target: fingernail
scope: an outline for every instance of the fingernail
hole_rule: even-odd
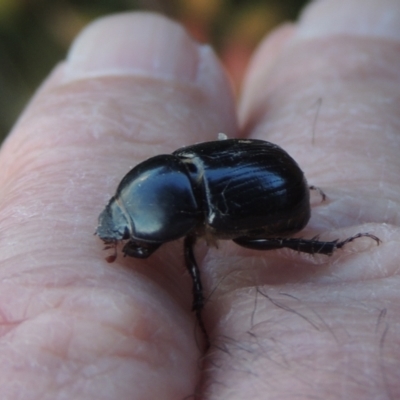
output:
[[[154,76],[169,79],[177,79],[185,81],[192,81],[196,79],[198,71],[200,46],[188,36],[182,27],[160,15],[148,13],[128,13],[103,18],[89,25],[78,37],[73,44],[68,55],[65,76],[66,81],[76,80],[89,77],[114,75],[141,75]]]
[[[305,9],[301,17],[297,33],[296,38],[308,38],[347,34],[349,35],[379,37],[397,40],[400,40],[400,4],[399,0],[325,0],[315,2]]]

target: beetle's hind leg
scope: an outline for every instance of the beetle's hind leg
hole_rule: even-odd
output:
[[[210,346],[209,337],[204,324],[202,317],[202,310],[204,306],[204,300],[203,289],[201,281],[200,272],[194,254],[193,248],[196,241],[196,237],[191,235],[187,235],[184,241],[184,249],[185,263],[188,270],[191,276],[193,283],[193,301],[192,310],[195,312],[198,323],[201,330],[204,334],[207,348]]]
[[[363,237],[368,237],[376,241],[379,246],[380,239],[373,235],[368,233],[360,233],[341,241],[337,240],[331,241],[322,241],[314,239],[288,238],[269,238],[265,239],[244,237],[233,239],[234,242],[243,247],[258,250],[269,250],[287,248],[300,252],[311,254],[318,254],[331,255],[336,250],[341,248],[353,240]]]

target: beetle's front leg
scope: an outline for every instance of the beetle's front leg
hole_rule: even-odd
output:
[[[321,241],[314,239],[288,238],[270,238],[262,239],[258,238],[242,237],[234,239],[234,242],[243,247],[258,250],[269,250],[285,248],[289,248],[296,251],[311,254],[318,254],[331,255],[336,250],[341,248],[348,243],[356,239],[363,237],[368,237],[376,241],[379,246],[380,239],[375,236],[368,233],[360,233],[341,241],[337,240],[331,241]]]
[[[145,242],[137,243],[132,240],[131,240],[127,242],[123,248],[123,252],[124,256],[128,256],[137,258],[141,258],[143,259],[147,258],[160,247],[162,243],[143,243]]]
[[[204,324],[201,313],[204,306],[204,298],[202,285],[201,281],[200,272],[194,254],[193,248],[196,241],[196,237],[191,235],[187,235],[184,241],[184,249],[185,263],[188,270],[191,276],[193,283],[193,302],[192,309],[195,313],[201,330],[205,336],[207,349],[209,346],[209,338],[206,330]]]

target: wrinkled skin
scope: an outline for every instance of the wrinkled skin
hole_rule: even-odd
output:
[[[66,61],[59,65],[39,90],[12,131],[0,153],[0,241],[0,300],[2,327],[0,346],[0,399],[182,399],[197,392],[198,399],[400,398],[400,342],[399,283],[400,115],[400,7],[398,1],[327,0],[310,7],[298,25],[283,25],[261,44],[249,68],[238,107],[222,69],[208,47],[196,45],[178,25],[156,15],[140,14],[115,15],[92,25],[77,39]],[[311,184],[321,187],[329,196],[325,203],[314,197],[312,218],[301,237],[345,238],[359,232],[372,232],[382,240],[380,247],[367,238],[351,243],[331,257],[302,255],[289,250],[258,252],[244,249],[229,242],[221,242],[218,249],[198,245],[197,252],[208,302],[203,315],[212,343],[207,355],[202,353],[203,345],[191,311],[190,279],[184,269],[181,242],[166,244],[147,260],[118,257],[114,265],[107,264],[101,241],[93,235],[98,216],[126,172],[137,163],[159,153],[169,153],[183,145],[215,139],[219,131],[233,137],[259,138],[279,144],[297,160]],[[390,20],[381,19],[381,9],[389,10]]]

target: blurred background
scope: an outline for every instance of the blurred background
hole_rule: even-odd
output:
[[[71,41],[84,26],[97,17],[111,13],[136,10],[149,10],[159,12],[181,22],[198,41],[211,43],[221,58],[227,69],[237,90],[251,53],[265,34],[279,24],[288,20],[295,20],[307,1],[302,0],[115,0],[0,0],[0,143],[8,132],[26,103],[32,95],[34,91],[56,63],[64,58]]]

